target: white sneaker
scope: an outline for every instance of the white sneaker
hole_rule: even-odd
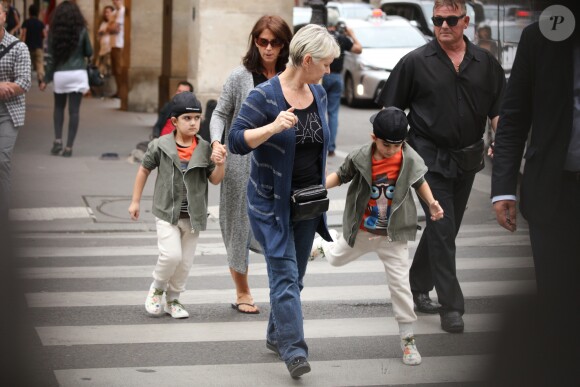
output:
[[[329,229],[329,233],[333,240],[333,242],[337,242],[339,237],[339,234],[337,230],[333,229]]]
[[[164,292],[164,289],[155,288],[152,283],[149,292],[145,302],[145,306],[146,310],[149,314],[157,316],[161,315],[163,311],[162,308],[162,300]]]
[[[184,306],[176,299],[172,301],[165,304],[165,313],[169,314],[174,318],[179,319],[183,318],[187,318],[189,317],[189,313],[185,310]]]
[[[401,347],[403,351],[403,363],[407,365],[417,365],[421,364],[422,358],[418,351],[415,343],[415,339],[413,335],[407,335],[401,339]]]
[[[323,238],[319,236],[314,239],[313,244],[309,258],[310,261],[312,261],[319,257],[325,257],[324,251],[322,247]]]

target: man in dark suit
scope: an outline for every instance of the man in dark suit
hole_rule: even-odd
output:
[[[540,360],[526,372],[539,372],[533,367],[540,366],[543,380],[537,385],[580,385],[580,380],[575,379],[576,383],[567,384],[578,377],[580,313],[580,94],[580,46],[577,32],[558,42],[535,22],[523,31],[501,108],[493,155],[492,200],[498,223],[511,232],[516,231],[516,193],[520,163],[526,142],[531,131],[525,155],[525,167],[520,188],[520,211],[528,222],[534,261],[538,294],[537,316],[540,322],[538,335],[532,338]]]

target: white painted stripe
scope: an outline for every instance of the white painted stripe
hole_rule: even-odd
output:
[[[61,219],[67,219],[90,218],[92,213],[89,207],[49,207],[45,208],[27,208],[9,209],[9,216],[12,221],[41,221]]]
[[[157,236],[155,231],[138,231],[134,232],[119,232],[112,233],[108,232],[88,233],[17,233],[12,236],[16,239],[51,240],[82,240],[86,239],[97,240],[150,239],[152,244],[156,242]],[[484,224],[468,225],[462,225],[459,233],[458,238],[468,237],[472,234],[484,235],[493,233],[504,234],[509,234],[497,224]],[[200,233],[200,240],[205,239],[210,239],[221,238],[221,231],[206,230]],[[523,236],[528,234],[528,228],[518,225],[518,231],[510,235],[518,235]]]
[[[283,362],[265,363],[146,367],[106,368],[62,370],[56,370],[55,374],[59,385],[63,387],[76,387],[80,386],[103,387],[117,386],[132,387],[155,387],[169,385],[173,387],[190,387],[195,385],[251,387],[292,386],[300,385],[305,387],[395,385],[442,383],[463,383],[479,381],[486,377],[491,359],[489,355],[464,355],[458,356],[424,357],[421,365],[416,367],[405,366],[399,358],[318,361],[309,361],[313,370],[298,380],[291,379]]]
[[[64,240],[68,241],[75,240],[105,240],[110,241],[130,239],[150,239],[152,244],[155,244],[157,240],[157,235],[155,231],[139,231],[135,232],[118,232],[78,233],[24,233],[14,234],[14,239],[43,241],[54,240]],[[200,233],[199,239],[221,239],[221,232],[219,231],[206,230],[201,232]]]
[[[27,293],[26,298],[29,307],[81,307],[143,305],[146,297],[147,289],[140,291],[112,291],[90,292],[53,292]],[[390,300],[390,293],[387,285],[341,286],[305,287],[301,297],[303,302],[322,301],[353,301],[375,299]],[[469,298],[474,297],[490,297],[512,295],[527,294],[535,290],[535,280],[526,281],[502,281],[466,282],[461,284],[464,296]],[[180,301],[184,304],[222,304],[231,303],[235,298],[235,289],[201,289],[199,290],[189,290],[180,295]],[[252,292],[255,302],[269,303],[269,288],[253,288]]]
[[[248,322],[224,322],[172,324],[171,329],[165,324],[104,325],[84,326],[59,326],[35,327],[44,346],[69,345],[99,345],[153,343],[217,342],[263,340],[267,327],[267,321],[252,321]],[[304,320],[304,331],[306,339],[323,338],[387,336],[399,336],[399,327],[394,317],[374,317],[366,318],[324,319]],[[465,333],[497,331],[500,326],[499,314],[464,314]],[[413,324],[414,334],[446,334],[440,327],[440,319],[438,315],[420,316]]]
[[[158,255],[158,251],[157,246],[112,246],[90,247],[68,247],[64,246],[46,247],[24,247],[16,250],[17,256],[22,257],[47,258],[54,257],[73,257],[84,258],[102,256],[154,256]],[[508,235],[504,236],[487,236],[463,238],[456,239],[456,246],[460,247],[479,246],[499,246],[503,245],[520,246],[526,246],[530,244],[529,236],[513,235]],[[226,250],[223,242],[216,242],[214,243],[199,243],[196,250],[196,255],[226,255]],[[418,241],[409,242],[409,247],[416,247]]]
[[[26,279],[41,279],[100,278],[139,278],[150,277],[153,269],[152,265],[140,266],[110,266],[80,267],[33,267],[20,270],[20,277]],[[457,270],[511,269],[530,268],[534,267],[532,258],[524,257],[488,257],[486,258],[460,258],[456,259]],[[384,266],[378,259],[366,260],[358,260],[341,267],[332,267],[327,261],[318,259],[309,263],[307,269],[308,274],[339,274],[372,273],[384,272]],[[231,275],[226,263],[222,258],[223,265],[194,264],[190,272],[189,277],[226,276]],[[251,264],[250,276],[267,276],[266,263],[260,262]]]

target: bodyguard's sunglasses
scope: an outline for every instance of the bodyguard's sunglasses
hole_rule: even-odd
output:
[[[263,38],[256,38],[255,41],[258,46],[266,48],[269,44],[270,45],[274,48],[282,47],[284,45],[283,41],[277,38],[272,40],[270,40]]]
[[[443,22],[447,22],[448,27],[453,27],[457,25],[460,19],[464,18],[467,14],[463,14],[459,16],[451,16],[445,17],[435,16],[431,18],[432,21],[435,26],[440,27],[443,25]]]

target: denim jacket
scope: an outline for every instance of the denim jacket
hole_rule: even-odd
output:
[[[352,248],[371,195],[372,175],[372,164],[373,142],[359,148],[351,151],[337,172],[341,184],[351,182],[348,188],[345,207],[343,214],[343,237]],[[412,187],[417,188],[425,181],[424,174],[428,171],[421,157],[408,145],[404,143],[402,163],[395,189],[387,229],[389,241],[410,241],[415,240],[417,229],[417,210],[410,189]]]
[[[205,231],[207,223],[208,193],[208,178],[215,168],[215,164],[210,160],[211,150],[209,143],[196,134],[197,145],[188,164],[186,172],[182,173],[180,162],[173,133],[155,139],[150,142],[141,165],[149,171],[159,167],[155,183],[152,210],[153,215],[175,226],[179,219],[182,200],[182,184],[185,183],[187,193],[188,207],[192,229]]]

